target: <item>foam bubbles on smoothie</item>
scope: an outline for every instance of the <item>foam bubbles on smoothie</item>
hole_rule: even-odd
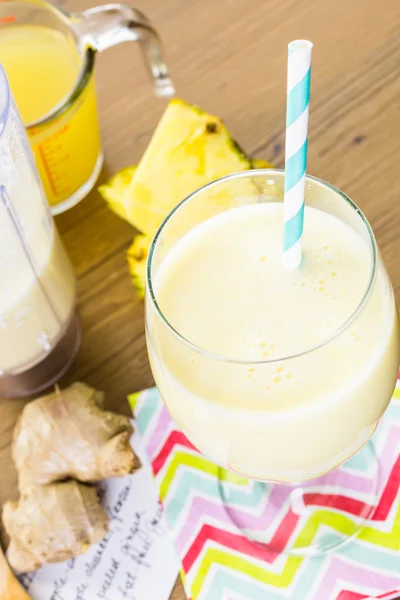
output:
[[[158,302],[167,319],[186,339],[210,352],[239,360],[267,362],[277,357],[296,354],[329,338],[349,317],[356,308],[366,287],[369,274],[368,253],[364,239],[335,217],[306,206],[303,242],[303,263],[299,269],[288,271],[282,267],[282,205],[275,203],[244,206],[222,213],[201,224],[177,243],[164,262],[155,283]]]

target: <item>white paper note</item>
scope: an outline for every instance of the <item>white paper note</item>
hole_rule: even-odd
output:
[[[139,434],[135,432],[131,443],[142,462],[142,468],[132,476],[104,481],[100,486],[100,491],[104,504],[111,518],[109,533],[103,541],[89,549],[85,554],[66,562],[46,566],[34,573],[20,576],[20,580],[34,600],[168,600],[179,571],[179,561],[158,500],[158,494],[147,459],[141,445]]]

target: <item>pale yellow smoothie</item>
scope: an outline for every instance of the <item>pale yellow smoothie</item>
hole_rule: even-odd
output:
[[[0,375],[16,374],[30,368],[43,360],[64,334],[74,313],[76,300],[76,290],[74,273],[57,232],[54,231],[51,243],[46,239],[36,241],[32,253],[33,260],[39,259],[36,273],[22,252],[11,258],[9,269],[0,268]]]
[[[0,156],[4,165],[12,165],[18,176],[14,176],[14,171],[4,168],[0,182],[0,376],[17,374],[25,371],[42,361],[63,336],[74,314],[76,301],[76,286],[74,273],[54,224],[48,214],[36,173],[28,162],[17,156],[14,147],[18,149],[16,137],[6,129],[4,137],[0,137]],[[11,159],[16,161],[15,167]]]
[[[198,225],[177,242],[160,265],[153,282],[154,296],[170,328],[148,302],[147,313],[149,354],[155,379],[164,401],[179,426],[199,450],[219,464],[251,477],[264,480],[297,481],[314,477],[330,470],[358,449],[371,435],[390,398],[395,384],[399,362],[399,347],[397,317],[391,285],[379,254],[375,280],[371,283],[373,247],[364,233],[355,230],[336,217],[311,207],[305,209],[302,266],[296,270],[287,270],[282,265],[283,203],[268,202],[232,208]]]

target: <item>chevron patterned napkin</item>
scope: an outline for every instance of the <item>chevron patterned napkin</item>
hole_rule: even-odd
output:
[[[188,599],[195,600],[356,600],[380,599],[391,600],[400,596],[400,379],[391,403],[372,438],[380,458],[380,499],[376,511],[358,537],[337,552],[316,558],[302,558],[283,554],[270,558],[257,546],[244,537],[233,522],[245,522],[248,529],[262,529],[265,498],[260,492],[260,484],[220,469],[198,452],[172,421],[155,387],[129,397],[160,494],[164,509],[181,561],[181,573]],[[320,527],[328,526],[331,532],[345,530],[348,519],[357,518],[357,500],[351,503],[353,516],[337,507],[321,509]],[[274,530],[295,532],[304,535],[305,529],[313,526],[305,520],[294,525],[284,522],[290,519],[289,512],[280,511]],[[357,455],[340,468],[347,471],[347,480],[368,479],[369,475],[361,467]],[[221,498],[221,472],[225,494],[225,507]]]

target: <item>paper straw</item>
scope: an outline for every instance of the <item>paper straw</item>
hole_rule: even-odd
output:
[[[305,40],[296,40],[289,43],[288,50],[287,97],[286,131],[285,164],[284,213],[283,263],[286,268],[297,268],[302,262],[302,238],[304,214],[304,203],[308,134],[308,124],[311,62],[312,42]]]

